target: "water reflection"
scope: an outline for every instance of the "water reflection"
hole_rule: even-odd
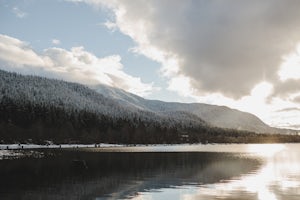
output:
[[[43,150],[44,157],[40,159],[29,157],[13,160],[0,160],[0,199],[144,199],[199,199],[212,200],[216,199],[239,200],[292,200],[300,198],[300,144],[275,145],[222,145],[182,146],[178,149],[188,152],[176,152],[174,147],[144,148],[143,152],[136,152],[143,150],[139,147],[131,152],[127,150],[117,149],[118,152],[106,152],[110,149],[89,149],[85,151],[71,150]],[[214,152],[205,152],[214,148]],[[215,152],[217,151],[224,151],[227,153]]]
[[[158,192],[162,193],[170,189],[185,188],[186,186],[195,187],[204,184],[210,184],[231,178],[258,168],[261,163],[257,160],[251,159],[241,156],[228,153],[212,153],[196,152],[190,153],[186,152],[152,153],[148,152],[138,153],[120,153],[99,152],[59,151],[47,150],[43,159],[25,158],[14,160],[5,160],[1,161],[0,170],[0,199],[11,198],[22,199],[94,199],[98,197],[110,199],[115,199],[134,198],[144,193],[149,194]],[[88,168],[86,169],[80,161],[85,162]]]
[[[249,145],[249,150],[251,153],[255,153],[265,157],[265,165],[260,169],[247,175],[242,176],[236,179],[233,179],[225,183],[216,183],[212,185],[207,185],[198,189],[196,193],[185,195],[183,199],[215,199],[219,198],[226,199],[265,200],[292,200],[300,198],[300,144],[290,144],[288,145]],[[270,153],[266,151],[270,149]]]

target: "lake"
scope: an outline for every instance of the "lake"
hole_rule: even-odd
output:
[[[108,199],[143,199],[148,200],[153,199],[170,200],[179,199],[190,200],[197,199],[212,200],[216,199],[231,200],[300,200],[300,144],[233,144],[215,145],[209,144],[207,145],[189,145],[118,147],[96,148],[87,148],[16,150],[9,150],[9,154],[17,156],[0,157],[0,199],[85,199],[103,200]],[[0,154],[8,154],[7,150],[1,150]]]

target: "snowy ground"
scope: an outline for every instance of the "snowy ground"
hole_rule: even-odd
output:
[[[54,144],[47,145],[29,144],[0,144],[0,150],[10,150],[27,149],[39,149],[58,148],[85,148],[104,147],[122,147],[126,145],[114,144],[107,144],[101,143],[99,144],[58,144],[60,145]]]
[[[12,159],[24,157],[29,156],[33,156],[38,157],[43,156],[41,152],[34,150],[43,149],[66,149],[89,148],[98,148],[102,151],[116,151],[116,152],[120,151],[127,152],[125,151],[132,152],[148,152],[146,151],[152,152],[181,151],[186,151],[186,148],[189,147],[188,150],[195,151],[199,150],[199,145],[207,148],[208,147],[214,148],[213,144],[208,145],[192,144],[151,144],[147,145],[143,144],[130,145],[126,144],[114,144],[100,143],[98,144],[50,144],[46,145],[30,144],[0,144],[0,160],[7,159]]]
[[[0,160],[4,159],[5,158],[20,157],[23,155],[22,153],[9,150],[0,150]]]
[[[33,156],[38,157],[42,156],[42,154],[35,151],[31,151],[31,150],[38,149],[54,149],[65,148],[63,149],[70,148],[93,148],[98,147],[96,148],[115,147],[122,147],[125,145],[115,144],[107,144],[101,143],[99,144],[88,144],[90,145],[84,144],[62,144],[58,145],[54,144],[47,145],[29,144],[0,144],[0,160],[7,159],[12,159],[24,157],[29,156]],[[27,149],[27,151],[22,151],[23,149]]]

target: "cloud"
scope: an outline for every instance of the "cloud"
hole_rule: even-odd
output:
[[[300,95],[299,94],[294,97],[293,96],[293,100],[292,98],[293,102],[298,103],[300,104]]]
[[[285,81],[289,79],[293,79],[295,80],[300,79],[300,45],[298,45],[296,49],[291,53],[288,55],[284,56],[283,61],[278,72],[278,74],[280,78],[280,80],[284,82]]]
[[[296,130],[300,130],[300,124],[297,124],[293,125],[287,124],[288,125],[281,127],[284,128],[291,128]],[[299,133],[298,134],[299,136]]]
[[[11,71],[16,71],[21,73],[41,75],[53,78],[57,78],[81,83],[89,85],[104,84],[121,88],[130,92],[143,96],[147,95],[155,89],[152,83],[143,83],[140,78],[131,76],[123,71],[123,66],[121,62],[121,57],[118,55],[113,55],[102,58],[99,58],[93,54],[87,51],[82,47],[74,47],[69,50],[58,48],[53,48],[45,49],[42,54],[35,53],[28,44],[15,38],[0,34],[0,68]]]
[[[275,1],[271,0],[263,1],[258,0],[250,1],[236,1],[232,0],[226,1],[213,0],[209,1],[201,0],[197,1],[165,0],[141,0],[137,1],[127,0],[120,1],[102,0],[81,0],[92,5],[101,7],[106,6],[114,12],[115,18],[109,23],[110,27],[118,27],[120,31],[129,36],[137,43],[136,52],[143,54],[154,60],[161,62],[163,66],[163,72],[173,83],[172,78],[187,77],[195,95],[203,95],[209,93],[219,93],[232,98],[239,98],[249,94],[256,84],[264,80],[275,84],[278,79],[278,71],[285,55],[295,49],[300,39],[300,22],[299,1]],[[176,65],[169,65],[170,60],[175,60]]]
[[[283,82],[279,81],[278,81],[273,85],[275,85],[274,90],[271,96],[269,97],[271,98],[275,96],[285,99],[289,99],[290,98],[296,94],[300,92],[300,80],[293,79],[289,79]]]
[[[52,39],[52,44],[57,45],[61,44],[60,40],[56,39]]]
[[[50,62],[47,58],[38,55],[33,51],[29,45],[15,38],[0,34],[0,60],[15,64],[16,65],[20,65],[41,66],[49,66]]]
[[[15,17],[22,18],[23,18],[27,16],[28,14],[25,12],[21,10],[17,7],[13,7],[12,10],[12,12],[17,16]]]
[[[109,29],[113,31],[117,30],[117,25],[116,24],[109,21],[104,22],[106,23],[102,23],[99,25],[103,25]]]
[[[275,111],[278,112],[289,112],[296,111],[300,112],[300,108],[294,107],[288,107],[290,108],[286,108]]]

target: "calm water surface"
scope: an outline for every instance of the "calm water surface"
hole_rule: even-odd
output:
[[[18,158],[0,159],[0,199],[95,199],[99,200],[106,199],[160,199],[164,200],[183,199],[198,199],[209,200],[213,199],[234,200],[300,200],[300,144],[259,144],[245,145],[189,145],[134,147],[102,148],[68,149],[29,150],[19,151],[15,155],[26,155]],[[2,154],[7,153],[2,150]]]

